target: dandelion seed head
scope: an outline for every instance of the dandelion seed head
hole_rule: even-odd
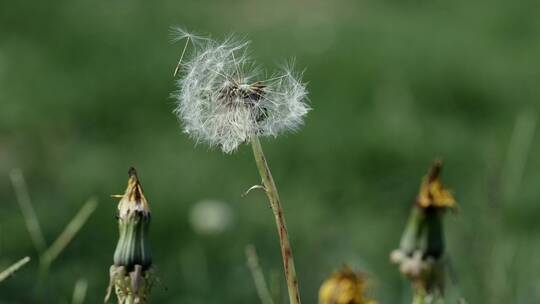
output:
[[[182,75],[178,81],[178,91],[175,96],[177,103],[175,113],[181,121],[185,132],[198,142],[205,142],[214,147],[219,147],[226,153],[231,153],[252,136],[276,136],[285,131],[298,129],[303,124],[303,116],[310,110],[306,102],[307,92],[305,84],[301,80],[301,74],[294,74],[292,64],[282,68],[280,72],[266,79],[262,78],[260,71],[247,54],[248,43],[230,38],[220,42],[206,38],[203,44],[194,46],[193,54],[182,63]],[[179,31],[179,37],[188,37],[184,30]]]

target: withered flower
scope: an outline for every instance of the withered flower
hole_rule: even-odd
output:
[[[408,222],[401,239],[399,248],[392,252],[390,258],[392,262],[398,264],[401,273],[411,280],[415,289],[428,294],[434,292],[441,293],[444,289],[444,249],[443,216],[447,210],[457,210],[457,204],[451,192],[444,188],[439,178],[442,167],[442,161],[436,161],[422,181],[417,199],[412,209]]]
[[[111,289],[114,288],[119,304],[128,303],[147,303],[147,299],[150,293],[154,279],[151,268],[152,264],[152,259],[148,239],[148,233],[150,222],[150,210],[135,169],[130,167],[128,184],[127,188],[118,205],[119,238],[114,255],[114,263],[110,269],[110,283],[105,300],[107,303],[111,293]]]

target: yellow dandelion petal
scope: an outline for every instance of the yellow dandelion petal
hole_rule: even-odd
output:
[[[319,304],[377,304],[373,300],[365,299],[364,294],[366,290],[366,280],[363,275],[355,273],[350,268],[347,267],[335,273],[321,285],[319,293]]]

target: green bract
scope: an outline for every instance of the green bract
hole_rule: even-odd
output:
[[[147,299],[150,293],[154,278],[151,270],[152,260],[148,238],[148,234],[150,222],[150,212],[147,200],[144,195],[138,178],[135,169],[131,168],[129,172],[128,186],[118,205],[119,238],[114,255],[114,265],[111,266],[110,273],[110,285],[105,300],[107,302],[114,287],[119,303],[147,303]]]

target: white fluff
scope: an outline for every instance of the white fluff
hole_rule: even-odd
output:
[[[188,59],[182,62],[182,74],[177,84],[179,89],[176,95],[177,106],[174,112],[183,123],[184,132],[199,142],[206,142],[211,146],[218,146],[226,153],[230,153],[252,136],[275,136],[287,130],[295,130],[302,124],[304,115],[310,110],[306,102],[307,91],[298,74],[293,74],[291,66],[284,67],[279,74],[263,80],[246,53],[248,43],[229,39],[221,43],[207,38],[196,38],[180,29],[179,37],[196,40],[194,54]]]

